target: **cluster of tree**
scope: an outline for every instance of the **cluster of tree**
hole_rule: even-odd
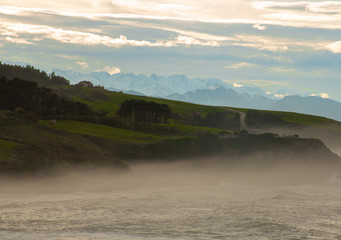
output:
[[[69,85],[69,81],[62,77],[58,76],[53,72],[49,75],[45,72],[38,69],[36,69],[32,66],[28,65],[26,67],[15,65],[4,64],[0,62],[0,76],[3,76],[8,78],[9,79],[17,78],[24,79],[29,81],[36,82],[41,86],[48,87],[59,85]]]
[[[250,110],[246,112],[246,121],[248,126],[252,127],[271,126],[281,125],[286,122],[280,118],[281,117],[275,115],[270,112],[263,112],[254,110]]]
[[[51,91],[53,90],[43,87],[39,87],[37,83],[35,82],[23,80],[16,78],[9,80],[5,77],[1,77],[0,82],[0,109],[13,111],[18,107],[23,109],[28,112],[34,113],[37,117],[51,117],[62,118],[72,116],[89,116],[93,115],[93,111],[84,103],[69,101],[59,97]]]
[[[132,100],[127,100],[121,103],[119,110],[117,111],[117,115],[124,119],[126,121],[130,123],[134,122],[147,123],[166,123],[169,118],[171,117],[172,113],[171,108],[166,104],[160,104],[152,101],[148,102],[143,100],[138,100],[130,99]]]
[[[239,130],[240,124],[240,117],[239,113],[233,113],[225,111],[211,111],[205,116],[197,112],[192,112],[189,114],[184,114],[182,122],[185,124],[200,126],[212,127],[232,130],[236,131]]]

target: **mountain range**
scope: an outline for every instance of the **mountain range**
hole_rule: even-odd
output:
[[[260,95],[255,94],[253,95],[244,92],[237,92],[232,89],[227,89],[221,86],[208,89],[200,89],[182,94],[172,94],[167,97],[168,99],[183,101],[216,106],[226,106],[242,108],[248,108],[268,110],[279,111],[297,112],[306,114],[322,116],[340,121],[341,121],[341,103],[333,100],[314,96],[309,96],[305,97],[294,95],[296,96],[287,96],[278,100],[273,99]]]
[[[191,79],[184,75],[159,76],[155,74],[150,75],[149,77],[143,74],[136,75],[132,73],[124,73],[110,74],[106,72],[97,72],[85,73],[75,72],[68,70],[66,71],[54,69],[55,74],[67,78],[71,84],[74,84],[85,80],[90,81],[94,84],[103,86],[108,89],[110,88],[125,91],[133,90],[148,96],[164,97],[174,93],[186,93],[186,92],[198,89],[205,89],[213,86],[220,85],[228,88],[232,86],[218,79],[203,79],[197,78]]]
[[[281,99],[277,99],[273,96],[256,87],[240,86],[236,86],[227,83],[219,79],[211,78],[213,79],[189,78],[183,75],[159,76],[155,74],[150,75],[149,77],[143,74],[136,75],[132,73],[124,73],[110,74],[106,72],[98,72],[84,73],[54,69],[55,74],[65,77],[73,84],[86,80],[91,82],[96,85],[104,86],[106,89],[114,91],[121,91],[128,94],[160,97],[175,100],[208,105],[258,109],[295,112],[321,116],[341,121],[341,103],[333,100],[314,96],[287,96]]]

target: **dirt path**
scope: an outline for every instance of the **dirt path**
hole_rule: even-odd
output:
[[[228,108],[222,108],[229,111],[235,112],[240,114],[240,122],[241,130],[248,130],[248,127],[246,125],[246,113],[232,109]]]

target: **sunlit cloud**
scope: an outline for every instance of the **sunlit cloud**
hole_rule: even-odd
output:
[[[153,10],[160,11],[193,11],[197,9],[195,7],[182,4],[164,3],[155,3],[147,1],[127,0],[110,0],[111,4],[115,6],[121,6],[126,8],[135,9],[146,11],[153,9]]]
[[[273,59],[279,62],[286,63],[292,63],[293,61],[291,58],[285,57],[281,55],[279,56],[277,56],[273,57]]]
[[[341,41],[337,41],[339,42],[335,42],[324,47],[328,50],[334,53],[341,53]]]
[[[264,25],[259,24],[255,24],[251,26],[253,27],[253,28],[258,30],[263,31],[267,29],[268,28]]]
[[[64,59],[75,60],[79,58],[76,56],[72,56],[60,54],[57,54],[56,56]]]
[[[329,98],[329,94],[327,93],[322,93],[319,95],[323,98]]]
[[[291,13],[294,11],[299,12],[302,14],[322,14],[336,15],[341,13],[341,2],[337,1],[321,1],[317,2],[305,1],[259,1],[252,4],[254,8],[267,11],[276,12],[284,12]]]
[[[324,92],[325,93],[313,93],[309,96],[315,96],[320,97],[325,99],[330,98],[329,94]]]
[[[295,69],[291,68],[283,67],[274,67],[270,68],[271,71],[278,72],[286,73],[291,72],[295,72]]]
[[[337,14],[341,14],[341,2],[339,1],[325,1],[321,2],[315,2],[309,3],[309,5],[305,8],[308,10],[312,12],[318,13]]]
[[[231,65],[225,66],[225,68],[236,69],[250,67],[254,67],[257,65],[250,63],[244,62],[240,62],[242,63],[239,63]]]
[[[288,26],[297,26],[329,28],[341,28],[341,3],[334,1],[322,1],[318,2],[298,1],[258,1],[251,4],[256,9],[264,11],[262,15],[265,19],[270,19],[274,21],[278,21]]]
[[[277,98],[281,98],[280,99],[285,97],[290,95],[288,94],[277,94],[273,95]]]
[[[237,46],[241,46],[255,48],[259,50],[265,50],[275,52],[287,51],[289,42],[284,40],[278,40],[267,37],[262,36],[244,35],[237,35],[238,42],[233,44],[233,45]]]
[[[37,1],[36,7],[27,7],[25,4],[21,4],[22,7],[14,6],[0,6],[0,13],[11,15],[33,15],[41,13],[72,17],[79,17],[91,19],[129,19],[136,20],[140,19],[159,20],[172,20],[190,22],[195,22],[225,24],[251,24],[257,29],[262,30],[266,30],[266,25],[273,25],[322,28],[341,28],[341,16],[333,14],[319,14],[315,11],[323,11],[329,13],[334,6],[339,12],[339,6],[337,2],[325,2],[322,4],[315,4],[307,2],[276,2],[270,1],[249,3],[251,2],[244,0],[234,1],[228,4],[234,4],[246,7],[246,9],[239,9],[239,11],[233,11],[231,7],[224,1],[213,1],[217,4],[209,4],[205,2],[195,1],[188,1],[185,6],[182,2],[176,3],[155,3],[147,1],[132,1],[128,0],[120,1],[92,1],[94,2],[72,0],[69,4],[64,4],[64,9],[62,3],[57,4],[46,4],[46,1]],[[299,13],[295,12],[292,8],[302,8],[304,10]],[[70,11],[70,9],[77,9],[77,11]],[[67,5],[75,5],[74,8]],[[308,12],[304,15],[301,12]],[[262,13],[258,10],[265,11]],[[228,10],[229,14],[225,14]]]
[[[6,37],[1,38],[0,36],[0,42],[1,40],[3,41],[7,41],[13,43],[19,44],[23,44],[28,45],[33,43],[31,42],[30,42],[24,39],[16,38],[9,37],[8,36]]]
[[[305,9],[305,7],[310,3],[308,2],[300,1],[296,2],[280,1],[257,1],[252,3],[252,6],[257,9],[271,11],[276,10],[278,11],[298,9]]]
[[[248,85],[252,85],[262,87],[281,87],[285,87],[290,85],[289,83],[280,81],[263,80],[259,79],[248,79],[246,80],[238,80],[238,84]],[[225,82],[234,84],[232,83],[235,81],[227,80],[223,80]]]
[[[116,74],[121,72],[121,69],[117,67],[113,66],[107,66],[102,69],[99,69],[94,72],[103,72],[103,71],[108,73],[112,75]]]
[[[213,34],[199,32],[184,30],[172,28],[162,27],[154,26],[151,28],[159,29],[165,31],[173,32],[178,34],[181,35],[203,40],[208,41],[215,42],[234,41],[238,41],[238,39],[234,37],[228,36],[215,35]]]
[[[77,63],[81,68],[86,69],[89,67],[88,63],[86,62],[80,62],[78,61]]]
[[[210,46],[214,47],[215,46],[219,46],[218,42],[214,41],[201,41],[195,38],[186,36],[178,36],[176,39],[175,43],[178,44],[190,46],[191,45],[195,45]]]
[[[233,83],[233,87],[236,88],[240,88],[244,86],[244,85],[236,83]]]
[[[39,25],[24,24],[2,23],[0,26],[13,34],[33,34],[41,35],[41,38],[36,38],[37,40],[50,39],[58,41],[64,43],[76,44],[81,45],[104,45],[110,47],[133,46],[166,47],[174,47],[180,45],[187,45],[218,46],[219,44],[214,41],[202,41],[191,37],[185,36],[177,36],[174,40],[160,41],[153,42],[145,40],[135,40],[129,39],[125,36],[121,34],[119,38],[113,38],[109,36],[71,30],[67,30],[59,28],[55,28],[47,26]]]

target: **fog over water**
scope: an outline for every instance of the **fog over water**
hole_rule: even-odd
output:
[[[276,167],[269,169],[254,169],[245,167],[237,167],[187,162],[166,164],[147,164],[133,165],[130,173],[121,174],[107,169],[83,169],[71,170],[53,177],[18,180],[2,180],[0,191],[0,239],[9,240],[25,239],[29,240],[118,239],[341,239],[341,181],[337,173],[321,175],[316,178],[310,176],[318,173],[317,169],[305,169],[297,167]]]

